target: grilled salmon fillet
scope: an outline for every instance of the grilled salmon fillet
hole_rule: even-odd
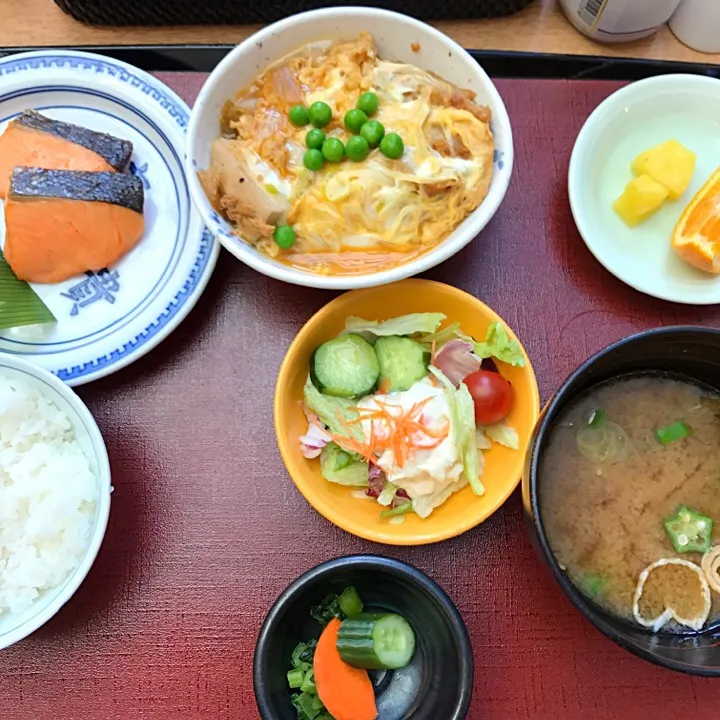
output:
[[[34,111],[26,111],[10,123],[0,138],[0,200],[5,198],[13,169],[17,166],[106,172],[123,171],[127,168],[134,148],[131,142],[75,125],[50,119]]]
[[[94,172],[18,167],[13,171],[5,204],[6,237],[4,251],[6,259],[17,277],[28,282],[47,283],[61,282],[86,271],[97,271],[116,263],[140,241],[144,228],[143,210],[144,196],[142,181],[134,176],[112,171]]]

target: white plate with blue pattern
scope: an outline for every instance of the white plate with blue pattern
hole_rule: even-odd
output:
[[[134,149],[130,171],[142,179],[145,191],[145,232],[139,244],[115,266],[96,273],[87,273],[62,283],[33,286],[57,318],[57,324],[0,331],[0,350],[29,358],[73,386],[89,382],[121,369],[154,348],[185,318],[203,292],[216,263],[219,247],[192,205],[183,166],[186,128],[190,109],[172,90],[150,75],[124,63],[88,53],[65,51],[42,51],[0,58],[0,132],[23,110],[34,109],[51,118],[70,122],[132,141]],[[0,244],[4,244],[4,221],[0,213]]]

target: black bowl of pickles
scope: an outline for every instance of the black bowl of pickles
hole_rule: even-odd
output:
[[[366,555],[335,559],[313,568],[289,586],[273,606],[261,628],[254,657],[254,691],[262,720],[461,720],[467,716],[473,684],[472,650],[467,631],[455,605],[435,582],[408,564],[378,556]]]

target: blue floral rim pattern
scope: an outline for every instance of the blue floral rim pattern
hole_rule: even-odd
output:
[[[113,351],[86,363],[65,368],[54,369],[53,373],[66,382],[80,379],[103,371],[115,364],[126,363],[129,356],[146,346],[148,351],[162,339],[162,333],[184,308],[189,312],[187,304],[203,286],[216,261],[219,250],[219,246],[212,234],[204,228],[197,254],[190,273],[172,300],[154,321],[132,339]],[[81,53],[53,54],[47,53],[31,54],[0,60],[0,77],[23,71],[62,68],[90,71],[98,75],[105,75],[138,89],[170,115],[176,125],[185,133],[189,119],[189,108],[174,93],[142,71],[135,72],[128,67],[102,58]],[[80,85],[78,91],[84,90]]]

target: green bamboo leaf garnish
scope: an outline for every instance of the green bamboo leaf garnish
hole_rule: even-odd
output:
[[[28,283],[17,278],[0,251],[0,330],[22,326],[57,322],[55,317]]]

